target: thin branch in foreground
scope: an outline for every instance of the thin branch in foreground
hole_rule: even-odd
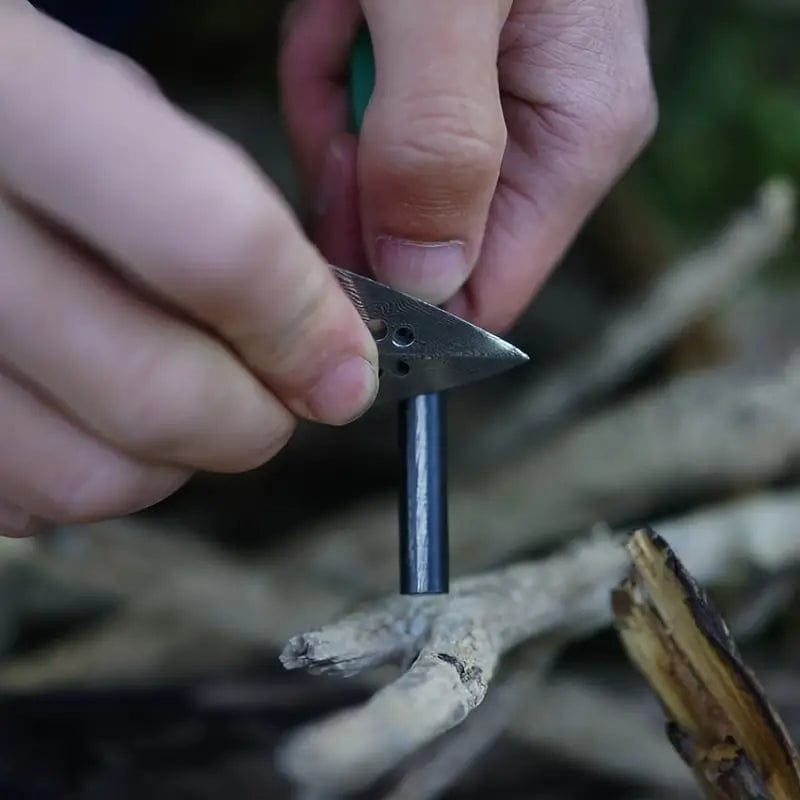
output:
[[[187,535],[155,529],[132,520],[118,520],[67,531],[56,547],[42,547],[34,540],[0,540],[0,569],[24,570],[116,604],[118,610],[107,622],[35,652],[23,654],[0,665],[0,687],[31,688],[52,685],[95,685],[120,679],[176,675],[187,663],[198,669],[236,662],[245,650],[265,651],[286,642],[293,631],[304,630],[346,613],[353,605],[344,585],[325,580],[327,572],[293,571],[281,557],[239,562]],[[759,497],[657,523],[679,552],[687,530],[694,530],[697,543],[688,554],[696,574],[736,583],[739,561],[761,565],[770,572],[797,561],[785,532],[800,515],[800,501],[793,492]],[[383,636],[386,644],[355,652],[355,658],[365,659],[359,670],[373,662],[407,662],[415,657],[428,632],[429,616],[422,610],[414,628],[414,615],[404,607],[391,608],[386,623],[392,630],[375,632],[376,640]],[[372,527],[351,538],[352,531],[342,531],[343,547],[356,546],[350,562],[363,560],[379,566],[379,559],[370,559],[370,546],[380,542],[379,528]],[[527,493],[508,500],[527,511],[536,541],[537,509]],[[785,428],[777,417],[768,440],[781,449],[787,446]],[[505,550],[498,536],[482,536],[483,546],[493,556]],[[476,505],[475,514],[494,532],[498,516]],[[787,399],[784,418],[788,422],[800,419]],[[730,541],[730,550],[719,554],[719,542]],[[775,395],[763,388],[765,402],[770,403]],[[722,563],[731,567],[728,573],[717,570]],[[396,562],[394,551],[383,556]],[[525,541],[521,531],[514,541]],[[523,608],[523,616],[536,610]],[[704,551],[699,544],[711,542]],[[145,636],[149,646],[140,646]]]
[[[363,704],[301,729],[290,737],[280,754],[280,767],[298,783],[344,792],[367,787],[417,749],[458,724],[481,702],[503,653],[528,638],[554,637],[565,642],[611,623],[610,592],[623,576],[627,560],[621,537],[601,533],[569,547],[553,557],[455,581],[450,596],[389,597],[328,626],[293,638],[282,653],[284,666],[347,675],[381,664],[414,659],[409,669]],[[800,515],[800,491],[742,501],[667,522],[660,525],[698,577],[709,583],[723,581],[744,564],[773,569],[800,560],[800,538],[796,537],[794,520]]]
[[[418,652],[410,668],[391,684],[375,693],[365,705],[338,714],[295,733],[278,755],[280,767],[298,783],[345,793],[366,787],[425,744],[458,724],[483,700],[502,652],[528,636],[545,633],[560,625],[585,630],[608,618],[607,589],[621,576],[625,563],[624,550],[607,537],[597,537],[547,561],[457,581],[448,597],[393,597],[324,629],[293,638],[280,657],[287,668],[311,667],[317,671],[348,674]]]
[[[497,740],[513,721],[515,713],[526,694],[533,689],[534,679],[529,675],[516,674],[495,688],[489,698],[459,727],[451,731],[437,743],[432,752],[419,757],[418,761],[410,766],[396,786],[385,795],[381,800],[435,800],[459,780],[462,776]]]

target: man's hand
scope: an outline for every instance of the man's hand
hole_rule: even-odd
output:
[[[648,59],[647,21],[644,0],[361,0],[302,0],[296,0],[287,18],[281,70],[285,109],[302,174],[317,199],[317,241],[326,255],[344,266],[361,266],[368,260],[381,280],[435,302],[449,301],[449,309],[489,329],[502,330],[514,321],[565,251],[586,218],[648,140],[656,123],[656,107]],[[370,28],[377,66],[376,85],[357,146],[347,131],[346,62],[363,13]]]
[[[287,206],[237,147],[173,109],[139,69],[44,17],[20,0],[0,3],[0,494],[0,534],[32,532],[40,521],[83,521],[128,513],[158,501],[182,484],[193,470],[238,471],[256,467],[274,455],[289,439],[297,417],[341,425],[369,406],[376,390],[376,350],[371,336],[318,252],[307,242]]]

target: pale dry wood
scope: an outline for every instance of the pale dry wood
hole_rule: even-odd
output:
[[[403,663],[413,659],[410,668],[364,704],[297,731],[286,744],[281,759],[282,768],[297,782],[344,791],[367,786],[411,753],[463,720],[482,700],[503,653],[525,640],[556,635],[561,642],[603,627],[612,620],[608,597],[628,564],[620,536],[597,534],[552,557],[454,581],[450,596],[411,597],[391,596],[323,628],[292,638],[281,657],[287,667],[350,675],[387,662]],[[731,581],[738,571],[755,564],[764,570],[800,560],[800,542],[794,522],[800,512],[800,492],[791,492],[742,501],[658,525],[697,575],[709,583]]]
[[[442,795],[453,785],[457,783],[485,752],[489,750],[512,723],[527,694],[533,691],[538,682],[533,675],[517,673],[497,686],[483,704],[462,725],[446,734],[430,751],[419,755],[415,763],[406,766],[402,778],[381,800],[434,800]]]
[[[320,673],[335,673],[348,676],[385,663],[406,663],[409,658],[416,659],[410,671],[441,673],[441,663],[448,668],[443,674],[459,677],[457,692],[462,696],[465,711],[481,700],[500,654],[525,639],[573,624],[591,629],[609,618],[605,590],[625,566],[625,551],[605,532],[582,541],[545,560],[522,563],[480,575],[455,580],[448,595],[405,596],[391,595],[318,630],[291,638],[280,658],[288,669],[303,668]]]
[[[56,547],[44,547],[34,540],[0,540],[0,569],[25,569],[89,594],[96,601],[103,598],[119,602],[119,611],[106,623],[35,654],[23,655],[0,666],[0,686],[34,687],[59,683],[97,683],[116,680],[120,662],[110,652],[129,652],[126,675],[167,675],[194,659],[196,667],[236,662],[247,649],[270,649],[296,632],[347,612],[352,599],[303,572],[286,573],[279,560],[237,562],[189,536],[123,520],[66,531]],[[796,561],[795,539],[787,535],[787,525],[800,517],[800,494],[789,493],[765,495],[659,523],[659,527],[680,553],[685,529],[695,531],[690,559],[697,574],[737,583],[743,564],[755,564],[766,570],[776,570]],[[374,647],[371,655],[360,652],[360,658],[386,660],[385,649],[397,648],[398,634],[389,630],[384,647]],[[395,660],[413,657],[415,638],[425,634],[412,628],[407,632],[409,646],[399,648]],[[720,562],[718,542],[731,543]],[[139,646],[140,635],[150,638],[146,650]]]
[[[484,469],[487,461],[496,461],[525,448],[539,434],[578,412],[588,404],[609,393],[691,324],[716,311],[785,246],[795,227],[795,189],[789,181],[774,177],[760,188],[753,206],[735,215],[709,244],[667,268],[643,296],[617,312],[588,348],[535,381],[484,425],[463,455],[474,464]]]
[[[111,650],[133,653],[127,661],[127,675],[165,675],[196,657],[196,666],[235,663],[245,648],[267,649],[277,645],[299,629],[310,628],[347,611],[353,600],[335,583],[326,583],[310,571],[288,571],[280,560],[237,562],[188,536],[125,520],[68,530],[48,548],[33,540],[0,540],[0,569],[26,569],[90,595],[94,602],[103,598],[119,602],[120,609],[108,622],[43,651],[14,659],[0,666],[0,685],[33,687],[56,683],[94,683],[116,680],[120,661],[110,655]],[[659,524],[661,530],[680,549],[682,528],[689,527],[697,533],[691,555],[698,574],[739,580],[733,554],[747,552],[747,560],[773,570],[796,560],[785,537],[787,520],[800,518],[800,498],[791,493],[766,496]],[[733,542],[726,563],[729,573],[716,572],[714,562],[718,555],[715,539]],[[136,642],[149,628],[150,642],[145,652]],[[209,648],[210,631],[220,646]]]

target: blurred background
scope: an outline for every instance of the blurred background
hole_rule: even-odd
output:
[[[454,506],[452,533],[456,575],[545,554],[600,523],[619,529],[747,502],[760,509],[777,495],[794,501],[800,453],[797,350],[800,345],[799,241],[794,225],[792,189],[800,177],[800,7],[796,0],[677,0],[651,4],[652,58],[662,114],[655,139],[589,222],[552,279],[508,338],[532,356],[531,366],[451,397],[450,445]],[[0,542],[0,793],[3,798],[192,798],[293,796],[290,782],[274,767],[272,753],[294,727],[369,696],[369,684],[285,673],[276,658],[288,636],[325,623],[359,601],[396,590],[394,507],[397,465],[393,414],[378,408],[344,431],[303,427],[284,453],[263,469],[244,476],[199,476],[175,497],[142,515],[81,531],[57,531],[38,543]],[[118,3],[50,1],[36,5],[143,63],[174,102],[243,143],[303,216],[305,211],[281,124],[275,65],[283,3],[252,0]],[[590,694],[571,709],[594,730],[594,752],[575,731],[537,737],[500,729],[482,757],[433,797],[589,797],[606,790],[621,798],[693,797],[686,769],[662,742],[660,712],[609,628],[567,647],[550,676]],[[798,548],[778,564],[757,558],[713,579],[709,588],[735,629],[795,735],[800,735],[798,580],[800,517],[785,513],[781,527],[798,538]],[[624,698],[640,740],[653,747],[653,766],[631,745],[620,755],[618,734],[594,723]],[[381,797],[418,765],[413,759],[362,796]],[[527,726],[556,731],[558,715],[531,711]],[[243,575],[267,586],[257,598],[239,592]],[[759,540],[759,513],[753,513],[744,534]],[[632,347],[614,350],[615,330]]]

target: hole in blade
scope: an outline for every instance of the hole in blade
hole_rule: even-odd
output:
[[[395,329],[392,338],[392,340],[395,345],[399,347],[407,347],[413,343],[415,339],[415,335],[413,329],[409,326],[400,326]]]
[[[369,319],[366,324],[374,339],[379,342],[386,338],[388,334],[388,326],[384,320],[375,318],[377,319]]]
[[[392,369],[393,373],[399,377],[404,377],[410,372],[410,367],[407,361],[399,360],[392,365]]]

